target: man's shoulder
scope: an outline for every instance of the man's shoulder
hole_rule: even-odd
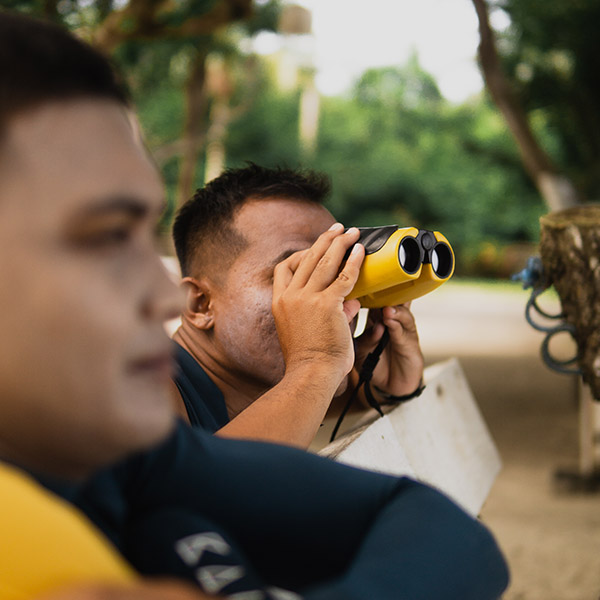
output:
[[[174,380],[186,409],[191,426],[203,429],[213,433],[228,423],[229,419],[223,395],[219,389],[207,374],[200,363],[185,349],[174,341],[177,370]]]

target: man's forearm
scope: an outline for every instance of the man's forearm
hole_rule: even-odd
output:
[[[332,374],[329,367],[312,363],[306,363],[289,368],[280,382],[250,405],[216,433],[218,436],[265,441],[290,445],[305,449],[310,445],[324,418],[339,383],[339,377]]]

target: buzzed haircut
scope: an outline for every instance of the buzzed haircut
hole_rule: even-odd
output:
[[[246,167],[227,170],[200,189],[179,210],[173,225],[173,239],[183,277],[191,275],[195,262],[212,266],[217,262],[220,269],[227,269],[240,252],[246,247],[247,242],[242,233],[235,230],[233,223],[236,213],[247,201],[265,199],[300,200],[322,204],[329,194],[331,188],[329,179],[325,174],[309,170],[298,170],[278,167],[269,169],[250,162]]]
[[[18,114],[48,102],[91,97],[109,99],[125,105],[129,104],[127,92],[115,73],[109,61],[100,53],[87,44],[75,38],[61,26],[16,13],[0,10],[0,136],[11,119]]]

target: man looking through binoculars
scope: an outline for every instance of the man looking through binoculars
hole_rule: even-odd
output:
[[[340,234],[343,228],[321,204],[329,193],[329,180],[321,174],[283,169],[270,169],[251,164],[244,168],[229,170],[199,190],[180,210],[172,230],[186,290],[186,305],[182,315],[182,324],[173,337],[179,346],[177,356],[180,369],[173,395],[180,414],[194,425],[227,436],[260,439],[307,447],[319,428],[334,396],[349,394],[357,381],[357,370],[387,328],[391,338],[373,374],[374,389],[393,396],[409,395],[419,388],[424,366],[414,319],[407,306],[389,307],[373,312],[369,329],[356,340],[354,368],[339,387],[336,383],[349,371],[348,356],[355,353],[339,350],[351,343],[349,326],[335,327],[341,317],[338,302],[332,302],[330,287],[302,286],[282,298],[279,290],[273,290],[273,275],[276,268],[293,268],[299,253],[307,251],[322,233],[333,227],[331,235]],[[280,347],[280,338],[294,341],[294,364],[287,362]],[[355,228],[342,235],[359,238]],[[343,257],[331,267],[337,272],[343,262]]]

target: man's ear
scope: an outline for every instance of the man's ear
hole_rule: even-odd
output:
[[[211,287],[209,283],[206,279],[196,279],[192,277],[186,277],[182,279],[181,285],[185,293],[185,304],[183,312],[183,318],[192,325],[198,329],[205,330],[211,329],[214,325],[214,315],[212,307]]]

